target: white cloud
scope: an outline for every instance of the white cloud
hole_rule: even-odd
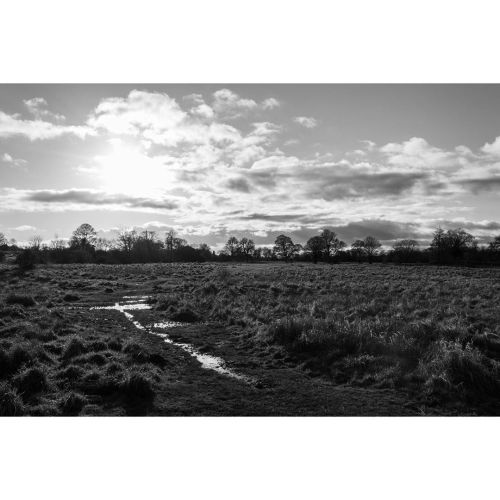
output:
[[[10,115],[0,110],[0,138],[7,138],[15,136],[23,136],[32,141],[39,140],[53,139],[65,135],[73,135],[80,138],[84,138],[89,135],[94,135],[94,131],[88,127],[84,126],[73,126],[54,124],[40,119],[34,120],[24,120],[18,114]]]
[[[250,111],[271,110],[281,105],[278,100],[274,98],[268,98],[258,104],[254,99],[243,98],[234,92],[226,88],[214,92],[212,107],[216,114],[220,117],[227,119],[234,119],[242,117],[249,113]]]
[[[5,153],[0,157],[1,161],[10,165],[15,166],[21,166],[26,164],[27,162],[26,160],[18,158],[13,158],[10,154],[6,153]]]
[[[315,128],[318,124],[317,120],[316,119],[312,117],[298,116],[293,119],[294,122],[306,128],[310,129]]]
[[[57,122],[61,122],[65,121],[66,117],[60,114],[54,113],[48,110],[48,103],[44,98],[36,97],[23,101],[28,111],[38,120],[46,119],[48,120],[52,120]]]
[[[9,229],[21,232],[30,231],[36,231],[37,229],[36,227],[29,225],[22,225],[15,227]]]
[[[500,136],[499,136],[491,143],[486,143],[481,149],[481,151],[489,155],[500,157]]]
[[[277,99],[273,98],[268,98],[264,100],[261,105],[263,110],[273,109],[279,107],[281,104]]]
[[[413,137],[408,140],[401,143],[389,143],[383,146],[379,149],[382,154],[384,154],[389,164],[404,167],[408,167],[417,169],[426,168],[460,167],[456,153],[447,151],[430,145],[425,139],[417,137]]]

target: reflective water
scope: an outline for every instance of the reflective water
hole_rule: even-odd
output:
[[[170,321],[155,323],[150,326],[145,326],[135,319],[133,315],[127,311],[140,310],[147,310],[151,309],[151,305],[147,303],[148,296],[126,296],[123,303],[116,302],[113,306],[96,306],[89,308],[92,310],[115,310],[124,314],[127,319],[133,323],[135,327],[139,329],[160,337],[167,343],[182,349],[198,360],[201,364],[202,368],[212,370],[220,374],[249,383],[253,382],[251,378],[237,373],[226,367],[225,361],[221,358],[204,353],[199,352],[195,347],[190,344],[175,341],[169,337],[166,331],[178,327],[186,326],[186,323]]]

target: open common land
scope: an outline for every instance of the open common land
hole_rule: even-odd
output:
[[[265,263],[259,264],[176,264],[44,265],[22,274],[12,265],[0,265],[0,414],[5,415],[357,415],[500,415],[500,269],[354,264]]]

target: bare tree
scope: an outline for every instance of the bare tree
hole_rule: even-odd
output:
[[[247,262],[255,250],[255,245],[252,239],[249,239],[244,237],[240,240],[239,245],[239,250],[245,258]]]
[[[372,236],[368,236],[363,241],[364,245],[364,249],[368,257],[368,260],[370,264],[372,263],[373,259],[373,257],[377,254],[378,250],[381,246],[381,244],[378,239]]]
[[[275,239],[275,244],[273,249],[275,254],[280,258],[288,262],[294,255],[300,251],[298,246],[294,244],[290,237],[284,235],[280,235]]]
[[[39,251],[41,249],[42,241],[43,243],[43,238],[39,235],[34,235],[29,239],[28,246],[31,250]]]
[[[96,248],[97,250],[108,251],[113,247],[113,242],[110,240],[106,239],[102,237],[98,237],[96,241]]]
[[[224,249],[232,258],[236,256],[239,250],[239,242],[237,238],[233,236],[228,239],[224,248]]]
[[[85,249],[94,248],[96,243],[97,234],[94,228],[88,223],[84,223],[79,226],[73,233],[70,242],[70,246],[74,248],[78,248]]]
[[[52,239],[50,243],[50,247],[52,250],[56,250],[60,251],[66,247],[66,242],[62,239],[60,239],[57,233],[56,233],[53,240]]]
[[[4,246],[7,245],[7,239],[4,234],[0,232],[0,246]]]
[[[410,260],[415,253],[418,248],[419,244],[416,240],[410,239],[402,239],[404,240],[399,240],[394,243],[393,247],[393,251],[398,261],[403,262]]]
[[[330,249],[334,240],[337,239],[336,233],[328,229],[323,229],[320,235],[324,243],[324,247],[323,251],[326,259],[327,261],[330,255]]]
[[[500,235],[498,236],[497,236],[489,243],[488,248],[493,251],[500,251]]]
[[[124,230],[119,233],[117,240],[119,248],[124,251],[128,253],[132,251],[134,245],[137,240],[137,232],[134,230],[130,230],[128,231]]]
[[[357,239],[351,245],[351,247],[352,251],[356,258],[358,262],[361,262],[361,259],[364,253],[365,253],[364,242],[363,240]]]

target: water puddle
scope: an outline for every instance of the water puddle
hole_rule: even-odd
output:
[[[148,310],[152,308],[146,301],[150,298],[147,296],[124,296],[125,301],[121,303],[117,302],[113,305],[107,306],[93,306],[89,310],[115,310],[124,314],[127,319],[133,323],[136,328],[146,332],[160,337],[167,343],[182,349],[200,362],[202,368],[214,371],[220,374],[248,383],[254,382],[251,378],[237,373],[226,367],[225,361],[221,358],[198,351],[195,347],[190,344],[175,341],[169,337],[165,331],[178,327],[186,326],[189,324],[172,321],[167,321],[155,323],[151,326],[145,326],[135,319],[133,315],[128,311],[141,310]]]

